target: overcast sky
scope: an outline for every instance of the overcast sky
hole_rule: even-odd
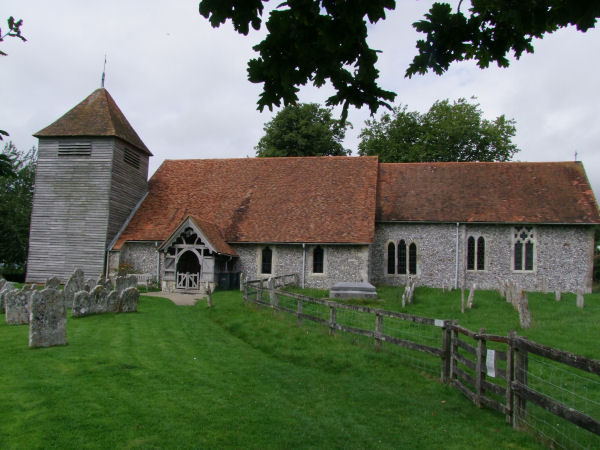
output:
[[[53,122],[99,87],[104,59],[107,53],[106,87],[154,156],[149,167],[152,174],[164,159],[245,157],[255,155],[254,148],[263,133],[263,125],[277,111],[258,113],[255,105],[262,87],[247,82],[246,63],[254,54],[252,47],[262,39],[263,31],[244,36],[237,34],[229,23],[215,30],[198,12],[198,0],[106,0],[95,2],[69,0],[4,0],[0,26],[4,33],[8,16],[24,19],[22,33],[29,40],[25,43],[7,38],[0,46],[9,55],[1,58],[0,83],[1,89],[0,128],[9,132],[18,149],[26,149],[38,143],[31,135]],[[444,76],[430,75],[404,78],[405,71],[415,54],[415,43],[419,36],[410,25],[430,8],[432,1],[399,0],[397,9],[389,14],[387,20],[370,27],[369,44],[383,52],[377,66],[381,73],[381,86],[398,94],[397,100],[412,110],[426,111],[435,100],[476,96],[487,119],[503,114],[517,121],[516,144],[522,149],[514,159],[524,161],[572,161],[576,152],[583,163],[597,195],[600,191],[600,125],[600,96],[599,67],[600,33],[597,28],[582,34],[573,29],[562,30],[535,43],[535,53],[525,55],[508,69],[479,69],[471,62],[456,64]],[[359,133],[370,113],[364,110],[350,110],[349,119],[355,127],[347,135],[345,146],[356,152]],[[301,91],[301,101],[323,103],[332,91],[307,88]]]

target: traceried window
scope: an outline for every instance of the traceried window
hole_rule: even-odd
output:
[[[467,270],[472,271],[480,271],[485,270],[485,239],[481,236],[476,239],[472,236],[470,236],[467,241]]]
[[[406,253],[407,248],[406,243],[404,240],[400,240],[398,244],[398,273],[401,274],[406,274],[407,272],[407,251]]]
[[[535,267],[535,256],[534,252],[535,248],[535,231],[533,227],[529,226],[525,226],[521,227],[515,227],[513,231],[514,253],[513,267],[515,271],[533,271]]]
[[[322,247],[318,246],[314,248],[313,253],[313,273],[323,273],[324,271],[324,252]]]
[[[266,274],[271,274],[272,272],[272,250],[268,247],[266,247],[262,249],[261,256],[261,273]]]
[[[390,274],[395,274],[396,269],[395,258],[395,245],[393,242],[389,242],[391,243],[388,243],[387,254],[387,273]]]
[[[415,243],[411,243],[409,246],[409,265],[408,263],[409,269],[409,274],[416,274],[417,272],[417,247]]]

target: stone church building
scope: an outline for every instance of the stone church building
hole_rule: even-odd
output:
[[[581,162],[499,163],[380,163],[376,157],[334,157],[165,160],[151,179],[147,180],[150,152],[105,89],[98,89],[58,120],[34,135],[40,140],[31,225],[27,282],[41,282],[53,275],[65,279],[78,267],[89,276],[114,273],[124,264],[159,281],[165,290],[195,291],[206,284],[227,286],[240,272],[251,278],[297,273],[303,286],[329,288],[338,281],[368,281],[375,284],[404,285],[410,276],[419,285],[434,286],[495,288],[507,279],[528,290],[591,291],[594,247],[594,225],[600,223],[598,206]]]

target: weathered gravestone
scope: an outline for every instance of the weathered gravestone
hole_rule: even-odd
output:
[[[96,280],[92,279],[90,279],[86,281],[84,285],[84,290],[88,291],[89,293],[96,285]]]
[[[58,290],[60,286],[61,282],[62,281],[58,278],[56,277],[52,277],[46,280],[45,288],[48,288]]]
[[[62,293],[58,289],[47,288],[41,291],[35,291],[31,298],[31,305],[29,335],[29,347],[47,347],[67,344],[66,333],[66,310]]]
[[[69,278],[65,285],[64,292],[64,298],[66,307],[72,307],[74,299],[76,293],[84,290],[84,273],[81,269],[77,269]]]
[[[92,314],[93,307],[92,304],[92,299],[89,292],[85,290],[83,290],[76,293],[74,297],[72,309],[71,313],[73,317],[80,317]]]
[[[107,301],[107,311],[116,313],[120,311],[119,295],[118,291],[114,290],[113,290],[108,293],[106,303]]]
[[[0,290],[1,292],[3,288],[7,282],[4,278],[0,277]]]
[[[90,295],[92,307],[92,311],[91,314],[98,314],[107,312],[107,292],[103,285],[97,285],[90,291]]]
[[[96,286],[103,286],[107,293],[112,291],[113,289],[113,284],[109,277],[108,279],[103,276],[101,276],[97,279],[96,284]]]
[[[121,295],[123,291],[129,288],[137,288],[137,278],[133,275],[129,275],[127,276],[120,276],[116,278],[115,283],[115,290]]]
[[[15,289],[13,284],[10,282],[6,282],[0,290],[0,305],[1,313],[4,314],[5,312],[5,295],[9,292]]]
[[[136,312],[137,310],[139,298],[139,292],[137,288],[133,287],[129,287],[123,290],[119,296],[119,312]]]
[[[30,300],[32,295],[35,291],[20,289],[22,290],[12,290],[5,294],[5,299],[6,323],[12,325],[29,324],[30,306]]]

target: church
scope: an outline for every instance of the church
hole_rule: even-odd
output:
[[[376,157],[328,157],[165,160],[148,181],[148,164],[151,154],[106,89],[100,88],[53,123],[35,134],[39,141],[26,282],[42,282],[54,275],[64,280],[79,267],[90,277],[112,276],[123,266],[157,280],[164,290],[188,292],[235,286],[241,274],[250,279],[296,273],[302,286],[329,289],[334,283],[367,281],[377,285],[404,285],[409,278],[421,286],[467,288],[476,283],[479,288],[494,289],[509,279],[523,289],[533,291],[591,292],[595,225],[600,223],[597,203],[581,162],[470,162],[380,163]]]

